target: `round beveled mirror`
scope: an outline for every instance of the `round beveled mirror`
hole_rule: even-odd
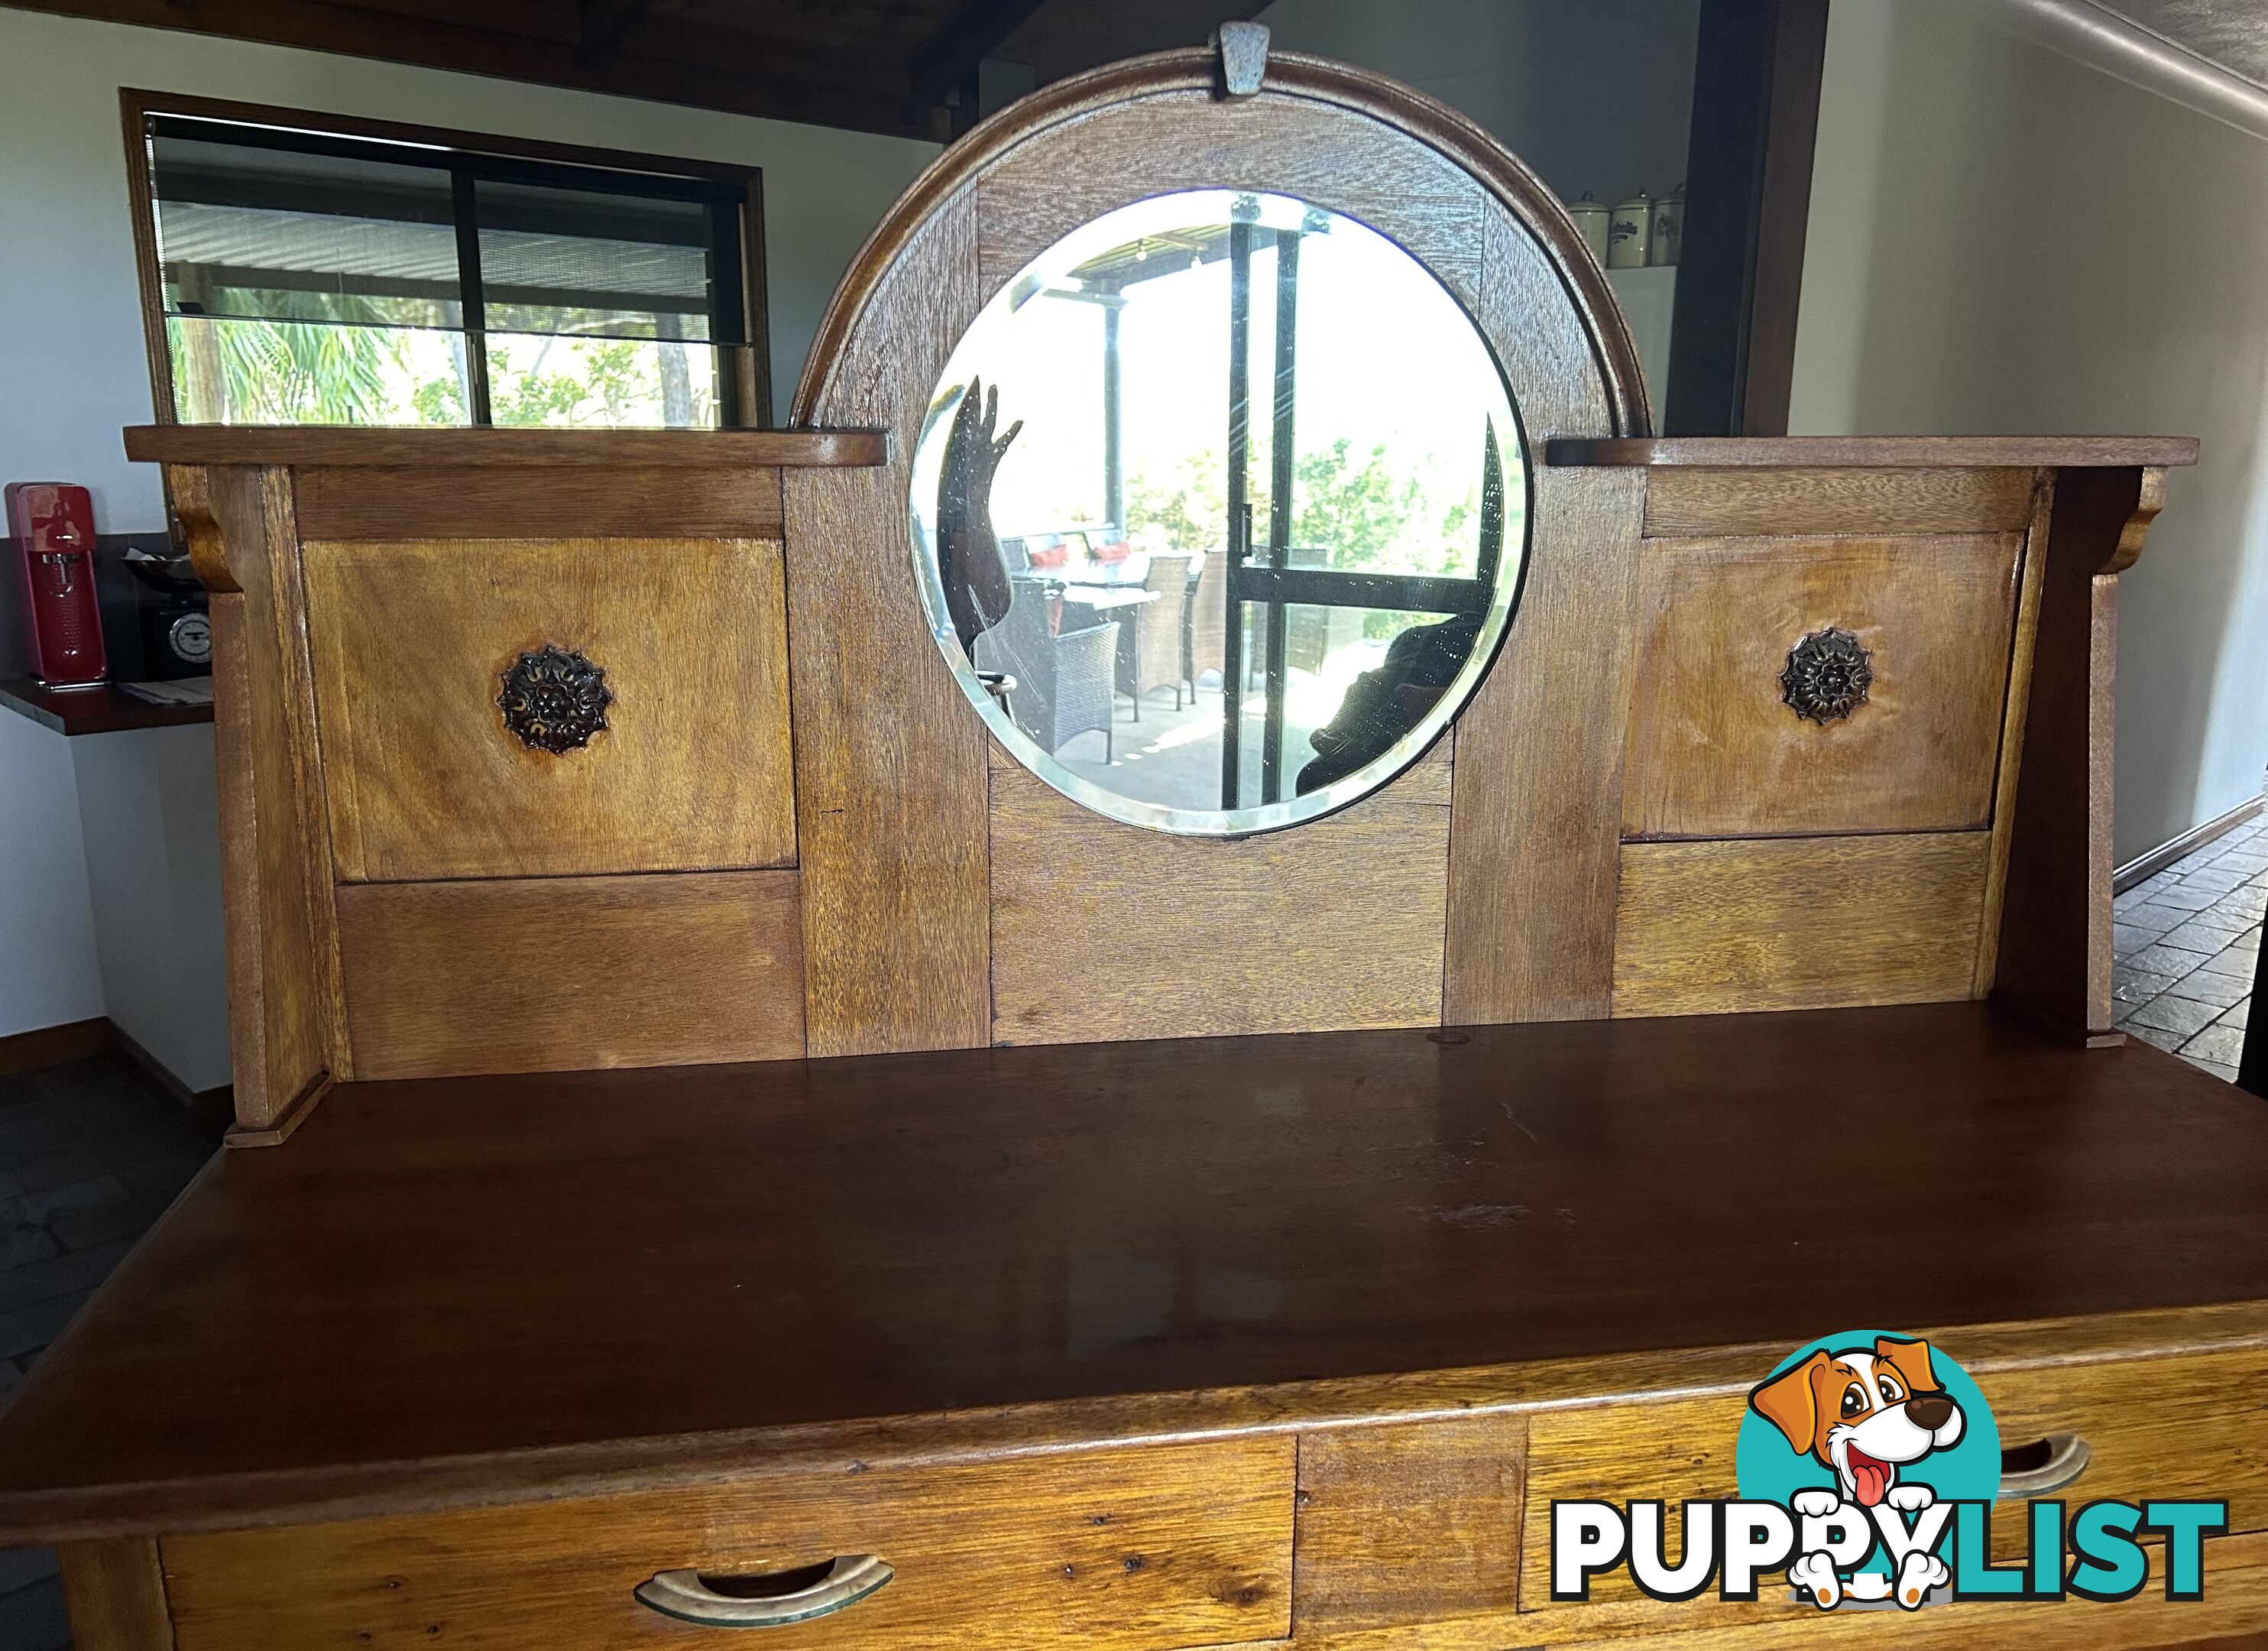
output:
[[[1285,195],[1186,190],[1136,203],[1084,225],[1022,269],[983,310],[952,354],[927,412],[911,471],[912,542],[927,615],[958,680],[1003,746],[1049,785],[1108,816],[1172,833],[1248,835],[1322,816],[1380,787],[1423,755],[1471,694],[1500,645],[1517,598],[1528,546],[1528,457],[1504,377],[1483,337],[1444,285],[1396,243],[1351,218]]]

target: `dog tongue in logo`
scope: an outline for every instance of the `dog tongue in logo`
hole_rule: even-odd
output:
[[[1890,1481],[1891,1470],[1889,1466],[1854,1447],[1850,1447],[1847,1458],[1859,1500],[1863,1507],[1871,1507],[1881,1502]]]

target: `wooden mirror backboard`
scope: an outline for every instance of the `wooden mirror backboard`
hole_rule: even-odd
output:
[[[1234,189],[1286,195],[1353,219],[1398,243],[1453,292],[1497,356],[1530,440],[1643,434],[1649,418],[1632,343],[1601,272],[1542,183],[1475,126],[1403,88],[1333,63],[1278,55],[1255,96],[1223,96],[1210,51],[1143,58],[1047,88],[958,144],[885,221],[836,297],[796,400],[798,424],[887,429],[893,461],[882,469],[788,475],[789,602],[811,1053],[1602,1015],[1610,993],[1632,540],[1642,479],[1631,472],[1538,469],[1527,585],[1503,653],[1453,728],[1403,778],[1341,814],[1270,837],[1215,842],[1160,837],[1091,813],[1036,779],[991,740],[926,635],[905,510],[911,460],[943,364],[984,305],[1042,252],[1101,215],[1171,191]]]

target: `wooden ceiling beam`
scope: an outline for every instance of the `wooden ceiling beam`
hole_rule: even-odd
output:
[[[614,51],[647,10],[649,0],[578,0],[577,57],[586,67]]]
[[[8,0],[26,9],[93,19],[225,37],[892,136],[929,137],[927,123],[908,109],[898,64],[871,64],[884,79],[856,85],[791,77],[739,67],[719,67],[720,52],[696,62],[618,50],[585,63],[575,41],[505,33],[475,24],[444,21],[329,0],[198,0],[188,7],[170,0]],[[741,32],[732,41],[734,60],[763,46],[763,37]]]
[[[1004,41],[1027,22],[1044,0],[965,0],[908,60],[909,100],[915,113],[942,105],[949,94],[962,86],[983,59],[993,55]]]

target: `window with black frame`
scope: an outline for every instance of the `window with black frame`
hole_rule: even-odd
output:
[[[151,196],[144,284],[155,288],[164,328],[159,415],[184,424],[698,428],[764,424],[768,375],[742,248],[761,242],[755,173],[685,174],[482,152],[452,141],[424,144],[151,111],[141,115]]]

